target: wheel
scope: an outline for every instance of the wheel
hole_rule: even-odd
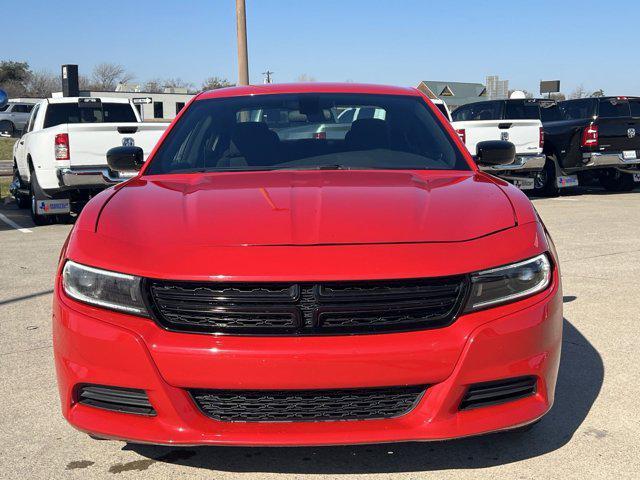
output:
[[[0,134],[4,134],[12,137],[13,136],[15,131],[15,127],[13,123],[11,121],[7,120],[2,120],[4,121],[0,121]]]
[[[534,195],[538,196],[555,197],[559,195],[559,189],[557,185],[556,160],[556,156],[549,156],[547,159],[543,170],[534,177],[534,187],[533,191]]]
[[[632,174],[620,172],[619,170],[611,169],[600,175],[599,179],[600,183],[606,190],[614,192],[627,192],[632,191],[635,187],[635,183]]]
[[[44,198],[42,191],[38,183],[36,173],[31,169],[30,196],[30,209],[31,217],[33,221],[36,226],[42,226],[51,223],[51,218],[45,215],[41,215],[37,213],[37,203],[40,199]]]
[[[30,204],[30,197],[20,194],[16,192],[14,195],[18,208],[24,209],[29,208]],[[12,185],[14,185],[16,189],[23,189],[24,187],[23,183],[18,170],[14,164],[13,178]]]

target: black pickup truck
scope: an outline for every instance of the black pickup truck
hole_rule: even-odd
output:
[[[640,185],[640,98],[626,97],[598,97],[563,101],[556,104],[542,102],[540,110],[544,133],[544,152],[547,157],[543,176],[544,180],[537,193],[549,195],[557,195],[560,188],[574,186],[597,179],[604,188],[611,191],[628,191]]]

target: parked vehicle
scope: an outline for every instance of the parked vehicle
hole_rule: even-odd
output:
[[[117,145],[137,145],[143,148],[143,158],[147,156],[168,125],[167,123],[141,123],[137,110],[127,99],[86,97],[64,97],[44,100],[35,106],[27,124],[25,133],[14,146],[14,177],[11,190],[21,208],[30,208],[33,221],[38,225],[51,222],[74,211],[78,212],[89,198],[106,188],[132,176],[136,172],[115,172],[108,167],[105,156],[107,150]]]
[[[558,103],[557,108],[548,109],[544,114],[545,150],[548,159],[545,169],[546,173],[542,190],[548,195],[556,195],[559,189],[570,186],[576,186],[591,179],[597,179],[605,189],[612,191],[630,191],[640,182],[640,98],[628,97],[599,97],[564,101]]]
[[[452,113],[452,124],[472,155],[476,154],[477,143],[484,141],[495,139],[513,142],[516,149],[516,161],[510,165],[486,166],[482,169],[500,177],[524,190],[532,190],[543,187],[543,171],[545,163],[545,157],[543,153],[544,137],[538,102],[534,99],[517,99],[513,100],[498,100],[477,102],[461,106]]]
[[[29,117],[30,113],[33,108],[35,103],[19,102],[12,102],[10,101],[0,108],[0,135],[11,136],[23,130]]]
[[[431,101],[441,112],[449,121],[450,123],[452,120],[452,116],[447,104],[442,100],[440,99],[431,99]]]
[[[54,353],[63,414],[73,426],[96,437],[160,444],[317,445],[448,439],[525,427],[537,422],[552,406],[560,356],[562,324],[562,297],[556,252],[548,233],[525,194],[510,184],[480,171],[452,128],[417,89],[351,84],[306,84],[232,87],[199,94],[182,112],[137,176],[92,198],[79,217],[61,253],[54,289],[53,320]],[[297,110],[313,120],[325,110],[366,107],[383,110],[384,118],[356,119],[343,139],[309,138],[283,141],[264,121],[252,121],[241,112],[256,110]],[[477,143],[479,165],[511,163],[516,153],[513,144],[499,140]],[[129,171],[140,165],[141,148],[122,145],[106,154],[112,169]]]

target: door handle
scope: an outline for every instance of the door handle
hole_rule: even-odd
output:
[[[20,141],[19,144],[22,145],[24,144],[24,141]]]

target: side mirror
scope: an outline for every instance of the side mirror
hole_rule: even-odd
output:
[[[107,151],[107,163],[111,170],[123,172],[139,171],[144,162],[144,156],[142,148],[135,146],[122,146],[120,147],[114,147]]]
[[[489,141],[483,141],[478,143],[476,149],[476,164],[484,166],[507,165],[512,164],[515,160],[515,147],[513,143],[507,141],[497,140],[491,140]]]

